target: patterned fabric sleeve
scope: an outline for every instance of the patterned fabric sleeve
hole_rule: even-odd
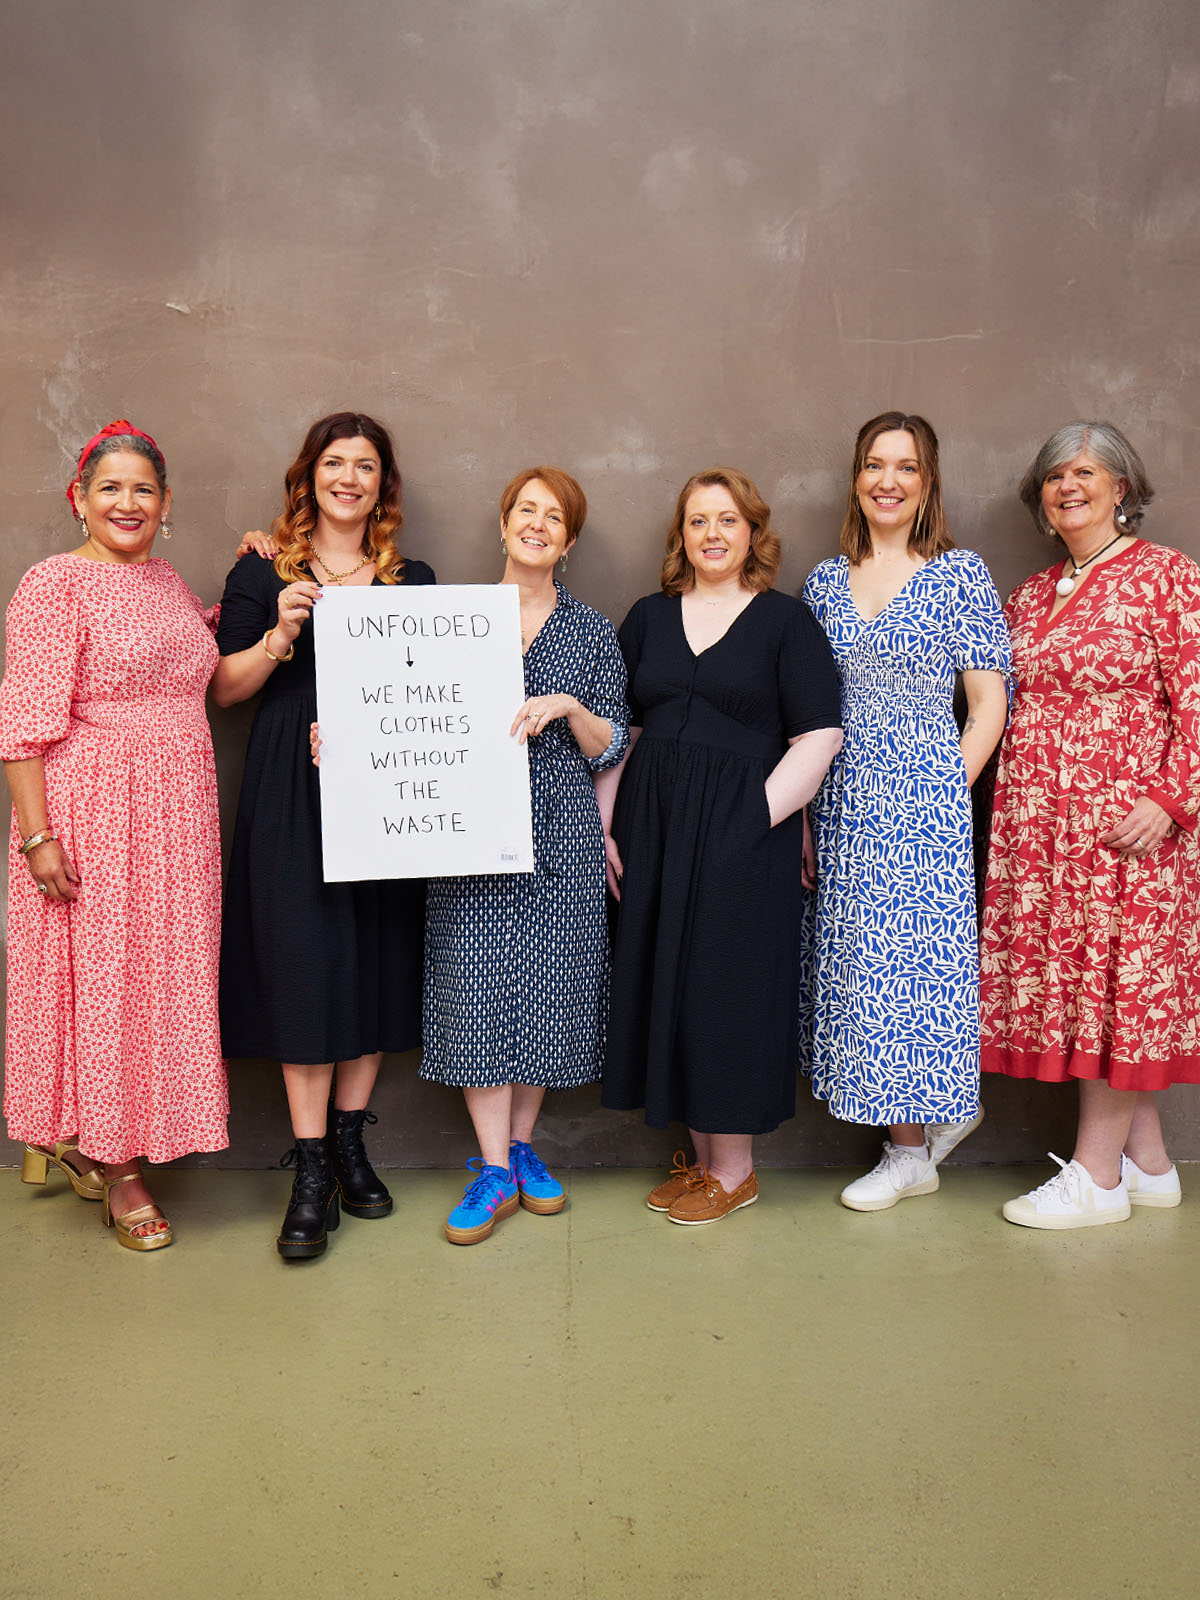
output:
[[[1011,703],[1013,683],[1011,642],[1001,603],[985,563],[971,550],[952,551],[953,597],[949,622],[952,635],[951,653],[956,671],[989,670],[1000,672],[1005,678]]]
[[[828,571],[831,562],[822,562],[809,573],[802,592],[802,600],[820,623],[823,615],[827,588]]]
[[[642,649],[646,606],[645,601],[637,601],[630,610],[620,628],[617,636],[626,671],[626,697],[628,708],[628,724],[640,728],[644,721],[644,710],[635,695],[635,680]]]
[[[1171,731],[1166,757],[1158,772],[1158,784],[1146,790],[1147,797],[1163,807],[1180,827],[1190,833],[1196,829],[1200,803],[1200,567],[1178,552],[1165,565],[1158,603],[1151,606],[1146,622],[1152,635],[1168,703]]]
[[[593,643],[592,682],[587,709],[597,716],[611,723],[612,735],[609,745],[597,758],[584,757],[592,771],[600,771],[618,764],[624,755],[629,743],[628,718],[626,703],[626,669],[615,631],[607,618],[599,617]]]
[[[82,641],[76,596],[60,568],[48,570],[44,565],[32,568],[23,579],[8,607],[5,673],[0,689],[0,760],[15,761],[40,757],[46,748],[67,735]]]

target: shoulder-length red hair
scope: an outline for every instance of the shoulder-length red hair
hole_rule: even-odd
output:
[[[743,585],[757,593],[773,587],[781,562],[781,544],[770,524],[770,509],[752,480],[739,469],[716,467],[693,475],[680,492],[672,524],[667,537],[666,552],[661,575],[661,588],[667,595],[680,595],[690,590],[695,581],[694,571],[686,553],[683,530],[688,500],[701,487],[724,487],[751,528],[750,548],[740,576]]]
[[[367,415],[340,411],[317,420],[309,429],[299,454],[285,473],[285,506],[270,528],[280,547],[273,566],[286,583],[313,577],[308,564],[317,516],[313,477],[316,462],[335,440],[364,437],[376,448],[382,468],[377,507],[367,519],[363,548],[375,564],[380,582],[392,584],[403,581],[404,561],[394,541],[403,522],[401,476],[389,430]]]

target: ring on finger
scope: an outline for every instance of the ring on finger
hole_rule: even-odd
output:
[[[44,895],[48,895],[50,891],[48,886],[44,883],[39,883],[37,886],[40,893]]]

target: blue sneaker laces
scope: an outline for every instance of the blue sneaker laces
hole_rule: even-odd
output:
[[[510,1153],[513,1157],[513,1169],[522,1181],[553,1181],[552,1175],[541,1159],[527,1142],[513,1141]]]
[[[511,1180],[507,1170],[484,1164],[481,1158],[472,1157],[466,1164],[469,1169],[478,1172],[478,1176],[467,1186],[462,1199],[456,1209],[486,1209],[496,1187]]]

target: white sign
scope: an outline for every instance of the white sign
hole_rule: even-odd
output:
[[[320,777],[324,879],[334,881],[533,871],[528,752],[508,731],[525,698],[517,586],[375,586],[341,588],[326,586],[313,610],[318,716],[321,739]]]

